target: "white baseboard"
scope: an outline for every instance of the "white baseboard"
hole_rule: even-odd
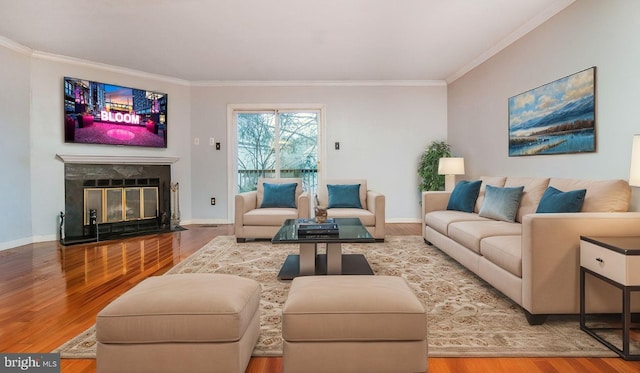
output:
[[[386,219],[385,222],[388,223],[421,223],[422,221],[421,219],[413,218],[393,218],[389,219]]]
[[[205,225],[214,224],[233,224],[233,221],[230,221],[226,219],[192,219],[181,223],[180,225],[190,225],[207,224]]]

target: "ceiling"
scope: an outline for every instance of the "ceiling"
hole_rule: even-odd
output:
[[[569,5],[573,0],[251,0],[0,0],[0,40],[28,48],[36,53],[59,55],[194,82],[221,81],[431,80],[454,80]]]

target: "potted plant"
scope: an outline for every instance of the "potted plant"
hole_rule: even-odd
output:
[[[420,191],[435,191],[444,190],[445,186],[445,175],[438,175],[438,169],[439,159],[445,157],[451,157],[451,146],[444,141],[433,141],[423,153],[419,163],[418,172],[421,179],[420,186]]]

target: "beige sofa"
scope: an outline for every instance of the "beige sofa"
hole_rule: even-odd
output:
[[[502,177],[482,177],[482,185],[473,212],[449,211],[447,205],[451,192],[422,192],[423,235],[426,242],[433,244],[507,296],[524,309],[528,321],[532,324],[544,323],[548,314],[579,314],[579,256],[580,236],[623,236],[640,235],[640,213],[628,212],[631,192],[628,183],[623,180],[584,180],[553,178]],[[524,186],[524,191],[514,223],[480,217],[478,213],[482,205],[487,184],[500,187]],[[562,191],[587,189],[581,213],[535,213],[541,197],[549,185]],[[589,294],[587,308],[596,312],[613,312],[620,303],[621,295],[600,281],[588,279],[587,288]]]
[[[237,242],[245,242],[247,238],[256,238],[269,239],[273,238],[286,219],[310,218],[310,201],[308,193],[302,190],[302,178],[281,178],[277,179],[269,178],[259,178],[257,186],[257,190],[248,192],[241,193],[235,196],[234,229]],[[279,184],[298,183],[295,192],[295,208],[289,207],[261,207],[264,197],[264,182],[272,184]]]
[[[349,180],[341,179],[339,180],[326,180],[318,189],[318,199],[321,206],[329,206],[329,198],[327,185],[351,185],[360,184],[359,192],[361,208],[328,208],[327,213],[328,218],[359,218],[371,235],[379,242],[383,242],[385,238],[385,218],[385,197],[382,193],[367,189],[367,181],[363,179],[351,179]]]

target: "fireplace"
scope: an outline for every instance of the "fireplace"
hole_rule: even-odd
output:
[[[171,214],[171,166],[154,164],[105,164],[71,163],[65,162],[65,211],[61,213],[60,239],[63,244],[69,244],[118,238],[126,236],[168,231],[172,229],[170,222]]]

